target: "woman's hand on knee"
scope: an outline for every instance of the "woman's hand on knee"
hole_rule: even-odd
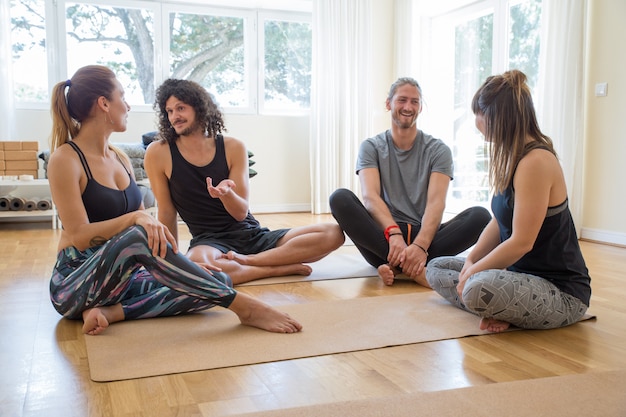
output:
[[[135,224],[142,226],[147,234],[148,246],[152,251],[152,255],[164,258],[167,252],[167,244],[170,244],[174,253],[178,253],[178,248],[176,240],[167,227],[151,215],[143,212],[138,212],[135,222]]]

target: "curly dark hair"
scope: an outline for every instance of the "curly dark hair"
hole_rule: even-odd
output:
[[[153,107],[158,114],[159,128],[159,136],[170,143],[174,143],[179,136],[171,125],[169,121],[167,112],[165,108],[167,100],[173,96],[185,103],[193,107],[196,113],[197,122],[202,126],[205,133],[208,137],[214,137],[226,130],[224,125],[223,116],[217,105],[211,95],[206,89],[196,82],[188,80],[176,79],[166,79],[156,91],[156,97]]]

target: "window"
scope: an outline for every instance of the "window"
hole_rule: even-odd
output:
[[[152,103],[154,99],[154,26],[154,11],[145,9],[95,5],[80,3],[65,3],[65,46],[68,77],[81,67],[95,63],[107,66],[113,70],[124,87],[126,100],[132,104],[141,104]]]
[[[263,55],[259,80],[263,83],[260,89],[265,95],[259,100],[263,103],[261,112],[274,112],[289,109],[295,111],[309,109],[312,60],[312,33],[310,23],[305,21],[303,16],[298,20],[289,20],[288,16],[283,16],[280,20],[272,15],[263,15],[259,27],[259,41],[262,45]]]
[[[312,38],[310,24],[310,13],[275,11],[239,8],[212,7],[202,4],[179,4],[177,0],[156,2],[111,0],[56,1],[52,0],[11,0],[11,28],[15,87],[18,105],[23,106],[34,103],[47,104],[49,86],[74,73],[80,66],[99,63],[113,69],[124,86],[129,104],[150,109],[154,99],[155,88],[167,77],[190,79],[198,82],[214,95],[220,106],[231,112],[272,112],[287,113],[309,109]],[[242,0],[231,0],[234,6],[247,4]],[[51,22],[47,32],[44,22]],[[300,10],[302,1],[294,3]],[[49,64],[50,71],[42,71]]]
[[[14,94],[16,101],[30,103],[49,102],[47,70],[46,29],[45,20],[45,5],[43,1],[29,0],[11,0],[10,4],[11,26],[11,39],[13,62],[12,72],[14,83]]]
[[[206,9],[201,13],[190,8],[180,13],[180,7],[172,7],[167,16],[168,25],[169,77],[189,79],[198,82],[214,95],[220,106],[243,109],[250,109],[253,104],[250,66],[252,49],[248,39],[252,38],[250,28],[253,23],[254,15],[241,13],[221,14],[214,10]]]
[[[489,202],[488,165],[488,145],[475,127],[475,119],[471,109],[471,102],[475,92],[489,75],[514,68],[526,73],[531,89],[536,85],[538,73],[540,12],[541,0],[508,1],[499,0],[480,2],[432,20],[432,38],[430,47],[437,52],[437,58],[427,71],[428,75],[425,85],[433,91],[427,95],[430,133],[442,138],[452,149],[455,167],[455,176],[449,191],[447,209],[451,212],[457,213],[468,206],[478,204],[487,206]]]

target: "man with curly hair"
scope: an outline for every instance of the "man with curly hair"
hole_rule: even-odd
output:
[[[144,165],[158,204],[158,218],[177,237],[177,214],[186,223],[192,236],[187,256],[207,269],[226,273],[237,284],[265,277],[289,275],[308,275],[313,271],[307,263],[319,260],[343,244],[344,236],[338,225],[332,223],[316,224],[290,229],[270,230],[260,225],[249,210],[249,177],[248,154],[243,142],[235,138],[221,135],[225,128],[222,114],[209,92],[197,83],[189,80],[168,79],[157,89],[154,107],[159,117],[159,140],[151,144],[146,151]]]

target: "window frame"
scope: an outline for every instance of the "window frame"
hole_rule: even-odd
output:
[[[88,5],[146,9],[154,14],[154,80],[155,88],[169,77],[169,21],[167,17],[171,12],[208,14],[218,16],[242,17],[245,21],[244,26],[244,78],[248,92],[248,105],[240,107],[223,106],[222,110],[230,114],[283,115],[296,115],[307,114],[311,109],[273,109],[269,111],[264,107],[265,85],[263,77],[264,53],[264,36],[258,36],[263,30],[264,19],[311,23],[311,2],[307,0],[292,0],[288,3],[280,0],[266,0],[262,2],[255,2],[255,7],[251,8],[245,0],[196,0],[157,0],[153,1],[139,0],[45,0],[46,47],[48,94],[51,95],[52,88],[58,81],[69,77],[67,65],[65,16],[67,3],[80,3]],[[15,100],[16,109],[37,110],[49,109],[49,102],[28,102]],[[134,111],[143,112],[153,112],[152,104],[145,104],[130,103]]]

